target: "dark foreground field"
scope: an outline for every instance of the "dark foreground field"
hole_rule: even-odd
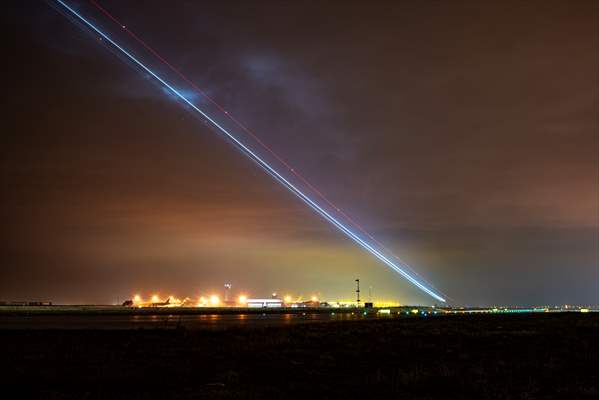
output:
[[[16,393],[3,398],[93,399],[239,399],[354,399],[595,399],[599,398],[599,315],[593,314],[491,315],[317,323],[304,325],[263,328],[238,328],[216,331],[175,329],[167,330],[84,330],[0,331],[0,379],[3,394]]]

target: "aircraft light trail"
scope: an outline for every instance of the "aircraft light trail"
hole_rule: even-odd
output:
[[[244,154],[317,213],[355,242],[422,291],[439,301],[445,302],[444,298],[424,285],[391,260],[383,253],[364,240],[314,201],[300,189],[279,173],[273,167],[205,112],[199,108],[184,95],[128,51],[121,46],[101,30],[62,0],[55,0],[71,14],[109,43],[135,64],[151,76],[197,113],[207,120],[244,152]]]
[[[253,138],[259,145],[269,153],[287,169],[290,173],[296,177],[314,193],[336,211],[380,248],[384,254],[388,254],[400,262],[403,267],[407,269],[421,281],[441,294],[445,295],[423,278],[398,256],[379,241],[357,222],[347,213],[331,201],[317,188],[311,183],[295,168],[287,162],[269,146],[257,135],[210,96],[168,61],[146,42],[95,0],[89,0],[90,5],[91,4],[148,51],[162,63],[188,84],[202,96],[212,104],[224,115],[243,131]]]

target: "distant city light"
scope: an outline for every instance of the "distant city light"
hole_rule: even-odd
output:
[[[141,295],[135,295],[133,299],[134,302],[136,303],[140,303],[142,300],[140,296]]]
[[[206,301],[205,297],[201,296],[198,300],[197,306],[200,307],[202,307],[206,305]]]
[[[210,296],[210,303],[215,306],[219,304],[220,300],[218,296],[214,295]]]
[[[284,297],[285,304],[286,303],[290,303],[292,300],[291,296],[288,295]]]
[[[243,295],[240,295],[238,299],[238,302],[241,304],[246,304],[247,302],[247,296]]]
[[[316,296],[312,296],[311,301],[315,302],[319,300],[318,299]]]
[[[156,303],[160,301],[159,297],[157,295],[153,295],[151,299],[152,303]]]

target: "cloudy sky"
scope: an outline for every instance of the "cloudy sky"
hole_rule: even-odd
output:
[[[346,2],[227,1],[223,2],[137,2],[103,1],[99,3],[264,141],[329,199],[459,305],[599,303],[599,6],[595,1]],[[241,154],[236,148],[103,42],[45,2],[15,2],[2,17],[5,76],[0,181],[1,249],[0,300],[50,299],[56,302],[113,302],[135,293],[192,296],[221,291],[224,282],[232,282],[234,291],[259,296],[275,292],[332,299],[352,298],[355,277],[378,298],[429,304],[431,300],[342,235]],[[227,119],[174,73],[169,71],[87,1],[69,2],[146,61],[221,122]]]

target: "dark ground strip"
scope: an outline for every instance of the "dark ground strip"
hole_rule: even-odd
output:
[[[302,399],[359,399],[599,399],[599,314],[535,314],[531,315],[480,315],[409,319],[332,322],[261,328],[234,328],[218,331],[176,329],[100,330],[0,330],[0,382],[5,393],[16,392],[18,397],[61,399],[189,399],[196,398],[225,399],[229,398]]]

